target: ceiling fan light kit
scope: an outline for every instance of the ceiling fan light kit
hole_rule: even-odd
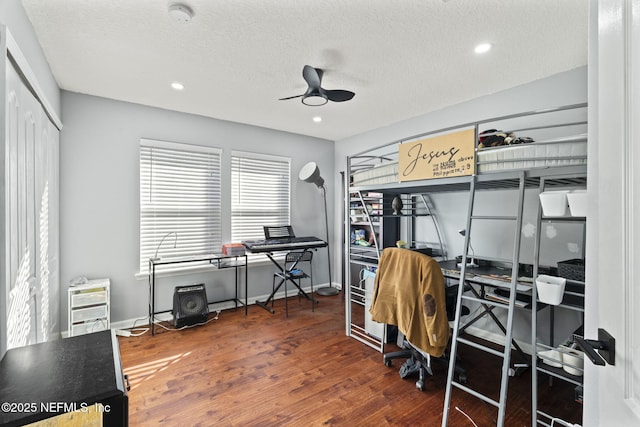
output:
[[[327,103],[328,99],[326,95],[320,94],[312,94],[304,97],[302,97],[302,103],[309,106],[321,106]]]
[[[321,82],[324,70],[305,65],[303,69],[303,77],[307,83],[308,87],[305,93],[298,95],[282,98],[279,100],[287,100],[295,98],[301,98],[302,103],[309,106],[320,106],[325,104],[329,101],[338,102],[348,101],[354,97],[355,93],[350,91],[338,89],[339,90],[328,90],[321,87]]]

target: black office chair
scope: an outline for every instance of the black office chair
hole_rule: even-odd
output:
[[[415,387],[424,392],[425,386],[425,379],[427,374],[433,375],[431,367],[431,360],[437,360],[442,361],[448,364],[450,360],[450,350],[451,338],[444,354],[440,357],[432,357],[412,345],[404,337],[401,333],[399,333],[398,344],[403,349],[398,351],[384,354],[383,359],[385,366],[392,366],[392,359],[407,359],[401,367],[399,373],[403,379],[411,376],[417,372],[419,376]],[[445,291],[447,316],[450,321],[454,320],[458,286],[448,286]],[[458,360],[456,360],[455,371],[459,382],[463,384],[467,383],[467,377],[465,369],[458,364]],[[467,306],[462,306],[462,314],[467,315],[470,311]]]
[[[311,286],[311,295],[313,295],[312,262],[313,252],[308,251],[296,251],[290,252],[285,255],[284,270],[274,271],[272,287],[272,292],[275,292],[275,282],[277,276],[283,282],[285,291],[285,307],[286,315],[288,318],[288,304],[287,285],[289,280],[297,281],[300,288],[302,279],[309,279]],[[292,226],[288,225],[282,226],[263,226],[264,233],[267,240],[274,239],[286,239],[295,237]],[[308,274],[298,266],[300,262],[309,262],[309,272]],[[312,311],[314,311],[315,305],[315,300],[311,297],[312,305]],[[300,300],[300,291],[298,295]]]

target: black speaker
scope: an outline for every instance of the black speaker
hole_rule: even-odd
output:
[[[173,307],[172,313],[175,327],[178,328],[199,323],[203,323],[207,321],[209,312],[207,298],[204,284],[176,287],[174,292]]]

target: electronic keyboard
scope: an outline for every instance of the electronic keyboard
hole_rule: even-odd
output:
[[[274,238],[261,240],[241,241],[248,251],[253,253],[279,251],[283,251],[299,249],[311,249],[315,248],[326,247],[327,243],[323,240],[316,237],[311,236],[309,237],[294,237]]]

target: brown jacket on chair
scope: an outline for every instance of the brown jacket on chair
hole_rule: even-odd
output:
[[[370,311],[373,320],[377,322],[396,325],[412,345],[435,357],[440,357],[446,349],[450,333],[446,310],[444,278],[439,264],[432,258],[424,254],[406,249],[386,248],[382,254],[376,274],[374,290]]]

